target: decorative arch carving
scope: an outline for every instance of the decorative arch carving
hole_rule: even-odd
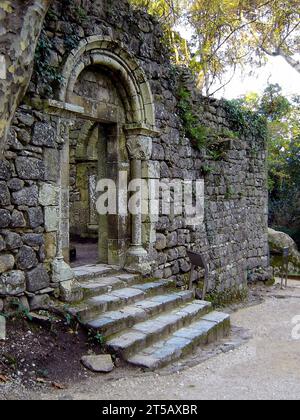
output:
[[[120,92],[123,98],[125,109],[127,113],[129,123],[143,125],[151,130],[155,130],[155,117],[154,102],[149,83],[143,70],[133,56],[124,48],[123,44],[116,41],[108,37],[92,36],[82,41],[77,48],[72,51],[66,62],[62,72],[63,80],[58,99],[63,102],[69,102],[74,90],[75,85],[82,71],[87,67],[98,65],[113,72],[121,83]]]

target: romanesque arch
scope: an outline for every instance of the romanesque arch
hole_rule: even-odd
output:
[[[115,41],[108,37],[92,36],[82,41],[76,49],[72,51],[66,62],[62,73],[63,81],[59,94],[59,100],[63,102],[72,102],[72,96],[75,85],[81,72],[89,66],[93,66],[98,65],[104,68],[110,69],[121,83],[120,90],[127,112],[128,122],[141,125],[145,125],[145,128],[155,129],[155,116],[154,103],[149,83],[143,70],[134,58],[124,47],[122,43]]]
[[[111,130],[109,136],[116,136],[115,145],[119,142],[118,136],[125,136],[125,145],[130,164],[128,172],[133,179],[141,179],[143,162],[151,159],[152,145],[152,137],[158,133],[155,127],[155,112],[153,99],[149,83],[143,70],[131,54],[126,50],[122,44],[107,37],[93,36],[82,41],[77,48],[71,52],[64,66],[62,73],[62,83],[57,97],[58,103],[62,109],[68,109],[71,113],[71,119],[82,118],[91,121],[102,123]],[[79,97],[76,93],[76,87],[83,73],[90,69],[97,74],[97,70],[106,72],[113,78],[125,112],[125,119],[120,117],[118,109],[108,103],[93,101],[86,97]],[[131,245],[126,252],[125,260],[126,267],[134,271],[149,271],[147,244],[143,238],[150,236],[143,227],[142,216],[138,214],[131,216]],[[108,263],[112,264],[124,260],[123,249],[124,238],[115,232],[110,236],[109,231],[105,231],[105,235],[108,239],[109,247],[107,254],[113,256],[108,258]],[[116,225],[120,225],[122,218],[117,216],[111,223],[100,221],[100,225],[104,230]],[[61,180],[62,190],[68,187],[68,177],[65,173]],[[64,160],[68,162],[69,144],[66,143],[63,150]],[[61,202],[61,208],[69,207],[69,203]],[[114,256],[122,253],[122,258],[114,260]],[[83,132],[91,124],[87,122],[83,127]],[[61,225],[61,230],[66,229],[65,221]],[[62,232],[62,237],[68,237],[68,232]],[[63,253],[66,258],[68,250],[68,245]],[[103,252],[103,243],[99,247]],[[107,166],[112,166],[116,163],[113,162]],[[115,157],[119,150],[115,150]],[[105,153],[102,148],[101,155]],[[106,155],[105,159],[111,159]],[[65,193],[62,200],[65,200]]]

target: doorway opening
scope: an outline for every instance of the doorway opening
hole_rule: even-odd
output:
[[[120,215],[117,205],[115,214],[98,215],[96,204],[99,197],[97,186],[99,180],[106,179],[113,181],[118,192],[120,174],[125,172],[129,178],[130,163],[123,154],[127,154],[125,147],[120,147],[125,140],[121,134],[118,124],[104,124],[88,120],[76,120],[70,132],[69,154],[70,158],[69,187],[69,201],[70,263],[72,267],[76,267],[93,264],[106,264],[124,266],[127,249],[131,242],[131,224],[129,216]]]

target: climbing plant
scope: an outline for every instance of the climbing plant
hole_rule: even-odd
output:
[[[34,72],[37,75],[39,79],[43,81],[43,86],[44,94],[51,96],[57,86],[61,83],[63,79],[59,69],[51,64],[51,52],[53,48],[51,41],[48,37],[44,29],[41,33],[37,46],[35,53]]]

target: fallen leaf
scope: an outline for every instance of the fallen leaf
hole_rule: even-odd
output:
[[[2,382],[6,383],[8,381],[8,377],[3,375],[0,375],[0,382]]]
[[[54,382],[52,382],[52,386],[57,389],[62,390],[66,388],[64,385]]]
[[[36,380],[38,383],[47,384],[50,382],[42,378],[37,378]]]

